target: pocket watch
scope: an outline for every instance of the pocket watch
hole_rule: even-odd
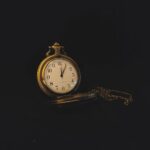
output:
[[[51,46],[49,46],[49,50],[46,54],[46,56],[42,61],[39,66],[37,72],[37,80],[40,87],[42,91],[46,94],[50,96],[58,96],[72,93],[77,89],[79,85],[81,80],[81,76],[79,68],[77,64],[71,57],[67,56],[67,55],[64,50],[64,47],[60,45],[60,44],[56,42]]]
[[[100,97],[108,101],[120,100],[121,101],[126,105],[127,105],[133,101],[132,95],[130,93],[122,91],[108,89],[101,86],[99,86],[87,92],[81,93],[74,93],[77,89],[79,86],[81,79],[81,74],[79,68],[77,64],[71,57],[67,56],[66,52],[64,51],[64,47],[59,44],[59,43],[55,42],[52,46],[49,46],[49,50],[46,54],[46,56],[41,62],[38,67],[37,72],[37,79],[39,86],[43,92],[47,95],[54,98],[49,102],[52,104],[60,104],[58,105],[64,104],[78,102],[87,102],[90,100],[96,100]]]

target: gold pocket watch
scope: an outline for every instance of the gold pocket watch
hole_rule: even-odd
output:
[[[79,86],[81,80],[81,76],[79,68],[77,64],[73,59],[66,55],[66,53],[63,48],[65,48],[56,42],[51,46],[49,46],[49,50],[46,54],[46,56],[39,65],[38,67],[37,74],[37,79],[39,86],[43,92],[47,95],[54,98],[50,102],[53,104],[63,104],[77,102],[86,102],[90,100],[96,100],[100,97],[108,101],[113,101],[118,100],[123,101],[124,104],[127,105],[133,101],[132,95],[130,93],[122,91],[108,89],[101,86],[99,86],[87,92],[81,93],[74,93],[77,89]]]
[[[60,44],[56,42],[51,47],[50,45],[49,50],[46,54],[46,57],[40,64],[38,68],[37,75],[37,77],[38,83],[43,92],[50,96],[55,95],[53,96],[58,96],[71,93],[75,91],[78,87],[80,83],[81,77],[80,71],[78,66],[74,60],[68,56],[66,54],[63,48]]]

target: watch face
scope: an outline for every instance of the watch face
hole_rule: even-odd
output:
[[[75,88],[79,81],[79,76],[77,68],[74,64],[74,63],[69,60],[65,58],[54,58],[54,59],[49,61],[46,66],[44,72],[44,81],[47,87],[53,92],[57,94],[63,94],[71,92]]]

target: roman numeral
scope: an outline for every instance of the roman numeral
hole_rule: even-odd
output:
[[[53,84],[53,82],[50,82],[50,86],[54,85]]]
[[[69,67],[69,70],[72,71],[72,67]]]
[[[55,67],[55,64],[53,62],[52,67]]]
[[[50,75],[49,76],[48,74],[47,79],[50,79]]]
[[[75,75],[75,73],[72,73],[73,78]]]
[[[57,85],[55,86],[58,91],[58,86]]]
[[[66,90],[65,89],[65,87],[62,87],[62,91]]]
[[[52,69],[48,69],[49,74],[51,71],[52,73]]]
[[[62,63],[60,62],[58,62],[58,65],[62,65]]]

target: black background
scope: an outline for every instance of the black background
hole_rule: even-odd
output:
[[[0,88],[1,86],[0,100],[2,108],[1,111],[1,138],[0,142],[1,150],[6,149],[53,149],[91,149],[95,150],[98,149],[105,150],[110,149],[129,150],[144,149],[148,144],[148,121],[149,77],[149,64],[148,25],[149,16],[148,5],[137,1],[114,1],[49,1],[48,3],[32,2],[8,2],[2,4],[1,15],[1,49],[0,53],[1,81]],[[64,45],[69,56],[76,60],[81,70],[82,76],[82,81],[78,92],[87,90],[99,85],[109,88],[131,92],[135,100],[133,104],[127,107],[119,102],[108,103],[99,98],[98,102],[72,106],[63,108],[53,108],[46,102],[51,99],[44,95],[39,88],[36,81],[36,74],[37,66],[44,57],[49,45],[51,45],[56,41]]]

